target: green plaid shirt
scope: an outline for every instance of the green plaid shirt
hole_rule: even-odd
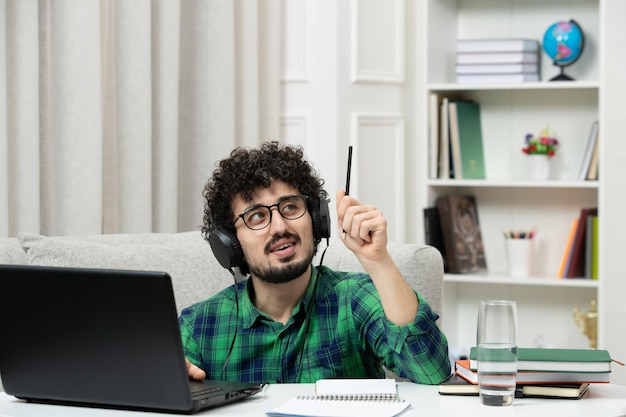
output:
[[[285,325],[268,317],[255,308],[251,301],[252,284],[246,280],[236,284],[239,295],[239,314],[235,299],[235,286],[229,287],[212,297],[183,310],[179,319],[185,354],[190,361],[205,370],[208,378],[260,383],[312,382],[324,378],[351,377],[383,378],[382,364],[399,375],[419,383],[438,384],[450,373],[447,339],[436,324],[438,316],[418,293],[419,309],[414,322],[403,326],[397,326],[386,319],[379,296],[368,274],[336,272],[322,265],[321,270],[313,268],[312,278],[307,290]],[[232,343],[232,351],[223,374],[222,370]]]

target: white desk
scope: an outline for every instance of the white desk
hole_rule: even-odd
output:
[[[397,385],[400,398],[409,400],[413,405],[401,417],[420,416],[460,417],[460,415],[481,416],[512,416],[523,417],[556,416],[583,417],[626,416],[626,387],[612,384],[596,384],[591,386],[583,398],[578,400],[530,399],[515,399],[512,407],[490,407],[481,405],[478,397],[450,396],[442,396],[438,394],[438,387],[402,382]],[[27,403],[1,392],[0,397],[0,416],[5,417],[161,417],[167,414],[49,405]],[[265,416],[265,412],[270,410],[300,394],[312,395],[314,391],[313,384],[280,384],[267,387],[265,391],[245,400],[232,404],[207,410],[197,414],[217,417],[234,416]]]

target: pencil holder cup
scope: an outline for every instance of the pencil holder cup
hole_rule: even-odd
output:
[[[527,239],[515,239],[511,238],[505,240],[506,247],[506,251],[509,269],[509,275],[513,277],[526,277],[530,275],[530,269],[532,262],[532,258],[534,247],[534,239],[531,238]]]

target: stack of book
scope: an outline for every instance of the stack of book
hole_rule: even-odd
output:
[[[612,359],[606,350],[583,349],[554,349],[532,348],[518,348],[518,371],[516,379],[516,397],[570,398],[574,399],[582,397],[591,383],[609,383]],[[440,384],[439,393],[451,395],[478,395],[478,378],[476,354],[476,348],[471,348],[470,353],[470,359],[456,360],[454,374]]]
[[[540,80],[540,50],[538,41],[533,39],[514,38],[510,39],[465,39],[457,41],[457,61],[456,70],[458,83],[508,83],[531,82]]]

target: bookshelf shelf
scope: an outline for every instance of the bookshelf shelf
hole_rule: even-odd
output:
[[[533,286],[565,288],[567,287],[576,288],[598,288],[598,281],[585,279],[559,279],[554,277],[542,276],[533,276],[521,278],[513,277],[508,276],[505,272],[492,272],[485,275],[474,275],[446,274],[443,280],[447,283],[458,283],[477,284],[500,285]]]
[[[457,187],[461,188],[474,187],[501,188],[534,188],[543,189],[547,188],[566,189],[595,189],[599,188],[599,181],[575,181],[553,180],[538,182],[539,181],[521,180],[459,180],[451,179],[447,180],[437,179],[429,179],[426,184],[431,187]]]
[[[469,84],[447,83],[437,83],[429,84],[427,88],[432,91],[437,92],[458,92],[471,91],[492,90],[497,91],[526,90],[530,91],[535,90],[594,90],[599,88],[599,83],[595,81],[552,82],[547,82],[533,82],[509,84],[508,83],[486,84]]]

